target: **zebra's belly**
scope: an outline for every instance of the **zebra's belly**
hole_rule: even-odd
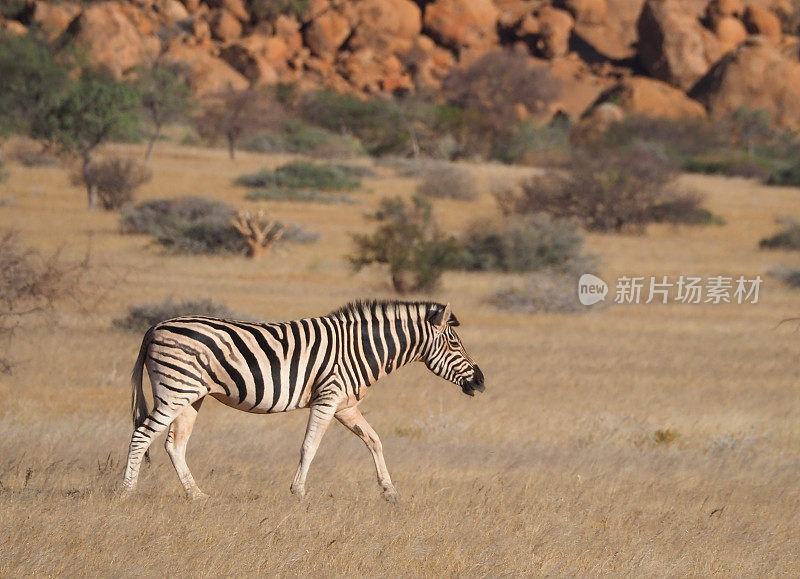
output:
[[[261,414],[275,413],[289,411],[306,407],[306,405],[298,401],[288,404],[279,402],[273,408],[272,401],[263,401],[255,406],[251,400],[246,399],[240,403],[238,397],[234,398],[223,393],[211,392],[210,395],[225,405],[235,409],[247,412]]]

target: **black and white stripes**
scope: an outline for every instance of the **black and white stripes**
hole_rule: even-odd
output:
[[[466,353],[453,327],[459,325],[448,305],[424,302],[369,302],[350,303],[326,316],[279,323],[254,323],[202,317],[184,317],[165,321],[153,327],[145,334],[132,378],[134,429],[124,483],[126,490],[134,489],[142,457],[156,435],[169,428],[166,447],[189,497],[203,496],[185,464],[185,447],[202,400],[207,394],[234,408],[250,412],[271,413],[311,407],[311,414],[292,491],[302,494],[308,468],[324,431],[334,416],[365,441],[375,459],[378,478],[386,497],[392,501],[396,496],[383,460],[380,441],[356,407],[375,381],[409,362],[422,361],[436,374],[460,386],[467,395],[483,389],[483,374]],[[147,368],[155,401],[152,411],[147,410],[142,389],[143,367]]]

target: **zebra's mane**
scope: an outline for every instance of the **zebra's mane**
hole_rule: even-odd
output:
[[[364,318],[366,314],[372,315],[391,312],[402,313],[409,313],[412,309],[422,307],[427,311],[432,308],[442,309],[446,306],[436,302],[417,301],[381,300],[360,300],[352,301],[337,309],[331,312],[328,316],[340,319],[351,320],[358,318]]]

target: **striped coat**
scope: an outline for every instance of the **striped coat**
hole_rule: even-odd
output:
[[[459,324],[448,305],[425,302],[355,302],[322,317],[275,323],[254,323],[202,317],[180,317],[157,324],[145,334],[132,378],[134,428],[124,481],[126,491],[135,488],[140,463],[154,437],[168,429],[166,447],[186,492],[192,499],[203,496],[185,463],[185,448],[202,401],[208,395],[236,409],[258,413],[281,412],[309,407],[311,411],[292,491],[302,495],[309,466],[327,426],[334,417],[365,441],[374,458],[379,482],[387,499],[395,500],[397,496],[385,465],[379,438],[357,409],[372,384],[397,368],[414,361],[422,361],[434,373],[458,385],[469,395],[483,390],[483,373],[467,354],[453,327]],[[145,367],[150,379],[154,404],[150,411],[144,399],[142,380]]]

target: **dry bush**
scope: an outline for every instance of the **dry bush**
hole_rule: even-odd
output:
[[[55,166],[59,164],[58,158],[48,152],[46,148],[40,143],[34,140],[26,138],[15,138],[9,145],[8,157],[27,167],[46,167]]]
[[[47,257],[32,249],[22,246],[16,233],[7,231],[0,234],[0,342],[6,351],[13,336],[15,326],[21,317],[37,312],[50,310],[57,300],[69,297],[75,297],[81,277],[88,268],[88,259],[75,264],[65,264],[57,252]],[[8,372],[12,369],[11,361],[0,355],[0,374]]]
[[[128,314],[123,318],[113,320],[114,327],[128,331],[137,332],[143,332],[158,323],[165,320],[186,315],[193,315],[223,318],[248,319],[250,318],[234,314],[226,305],[219,304],[208,298],[202,299],[192,299],[176,302],[170,298],[165,301],[156,303],[147,303],[129,307]]]
[[[362,186],[359,177],[366,174],[367,169],[345,165],[319,164],[302,161],[296,161],[278,167],[275,171],[263,170],[250,174],[243,175],[237,178],[235,184],[251,187],[271,187],[310,188],[326,190],[356,189]]]
[[[684,214],[698,207],[690,207],[699,203],[701,198],[687,196],[676,191],[675,182],[679,174],[678,168],[661,151],[640,142],[625,150],[578,150],[574,152],[567,168],[562,172],[550,172],[545,175],[532,177],[521,184],[521,192],[507,191],[496,195],[501,208],[505,214],[529,214],[543,212],[557,218],[576,218],[589,230],[602,231],[643,230],[647,223],[677,215],[678,211],[666,211],[679,200]]]
[[[791,287],[800,288],[800,267],[794,266],[777,265],[768,271],[769,275],[775,277]]]
[[[523,283],[504,288],[496,292],[489,301],[497,308],[516,312],[529,313],[575,313],[589,310],[585,306],[581,305],[577,297],[577,275],[561,273],[550,270],[530,275]]]
[[[154,236],[158,243],[175,253],[194,254],[231,254],[246,255],[250,251],[247,242],[232,224],[237,212],[235,208],[222,202],[195,197],[152,200],[126,209],[121,216],[121,230],[126,233],[147,233]],[[317,233],[309,231],[296,224],[280,224],[284,228],[280,242],[311,243],[317,241],[319,237]]]
[[[131,159],[115,157],[105,159],[91,162],[86,169],[72,175],[72,182],[76,185],[84,185],[96,190],[101,207],[106,210],[118,209],[133,201],[135,192],[141,185],[150,181],[153,173],[145,166]]]
[[[417,193],[425,197],[443,199],[452,199],[466,201],[472,201],[478,198],[478,192],[474,179],[468,171],[462,168],[443,163],[434,165],[427,171],[422,181],[417,188]]]
[[[364,153],[361,145],[355,137],[341,134],[294,119],[288,119],[279,130],[263,132],[255,135],[243,144],[243,149],[251,151],[267,153],[295,153],[307,155],[318,158],[341,158],[354,157]]]
[[[800,250],[800,221],[793,217],[779,219],[776,221],[784,227],[771,236],[761,239],[758,246],[763,249],[779,249]]]
[[[264,200],[302,202],[308,202],[328,204],[355,204],[357,201],[346,195],[330,193],[324,193],[311,189],[300,189],[284,187],[270,187],[262,189],[256,189],[247,193],[246,199],[253,201]]]
[[[584,239],[577,222],[573,220],[555,219],[545,214],[523,216],[513,215],[501,221],[478,221],[469,226],[461,241],[462,251],[458,266],[467,270],[521,272],[550,268],[562,271],[588,270],[592,260],[581,253]]]

